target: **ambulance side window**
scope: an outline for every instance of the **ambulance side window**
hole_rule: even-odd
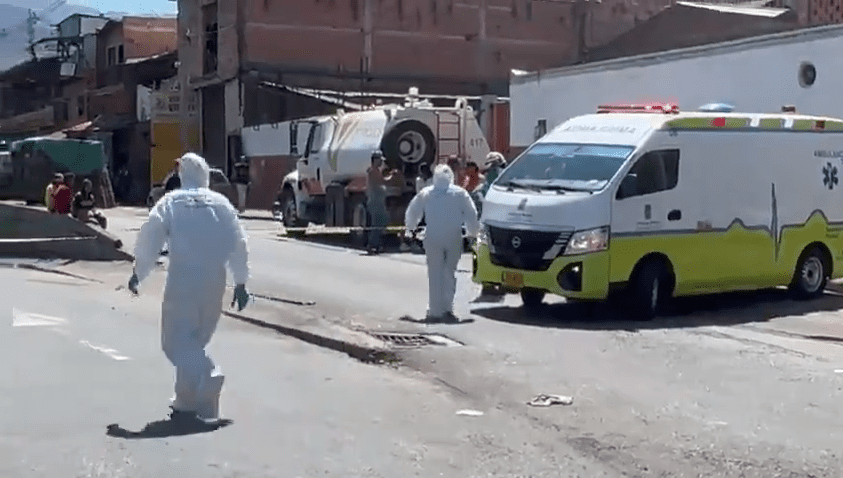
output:
[[[619,188],[617,195],[617,199],[648,195],[672,189],[678,184],[679,170],[679,149],[661,150],[649,152],[639,158],[627,176],[634,176],[633,182],[625,181],[628,186]]]

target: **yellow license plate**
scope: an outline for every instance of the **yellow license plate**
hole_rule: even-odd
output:
[[[523,288],[524,283],[523,274],[519,273],[511,272],[503,272],[502,277],[502,281],[504,286],[518,289]]]

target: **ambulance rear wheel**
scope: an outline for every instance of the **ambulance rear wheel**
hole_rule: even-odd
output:
[[[644,264],[637,273],[634,281],[631,285],[631,295],[632,311],[635,319],[644,320],[651,320],[657,316],[668,293],[669,283],[669,277],[666,269],[662,262],[655,260]]]
[[[813,247],[804,251],[798,262],[790,289],[795,297],[803,300],[815,298],[823,294],[827,284],[829,276],[829,260],[826,254],[820,247]]]

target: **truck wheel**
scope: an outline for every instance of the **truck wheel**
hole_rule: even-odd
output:
[[[818,247],[814,247],[804,251],[797,264],[790,290],[795,297],[802,300],[812,299],[822,295],[828,282],[829,272],[828,258],[822,249]]]
[[[298,219],[294,192],[289,189],[284,189],[281,195],[280,201],[283,224],[287,230],[288,228],[287,235],[291,237],[304,237],[304,231],[289,231],[289,228],[304,228],[304,222]]]
[[[436,147],[435,137],[429,128],[424,124],[415,120],[406,120],[398,123],[386,133],[381,144],[381,149],[385,157],[388,166],[395,169],[402,169],[405,164],[418,166],[423,163],[431,164],[435,161]]]
[[[542,306],[544,297],[546,293],[544,291],[532,289],[521,289],[520,294],[522,299],[523,307],[530,312],[534,312]]]
[[[669,278],[664,266],[660,261],[652,261],[645,264],[638,273],[631,287],[632,311],[635,318],[643,320],[650,320],[656,317],[664,300]]]
[[[358,200],[354,202],[351,213],[351,228],[364,228],[368,227],[370,223],[366,206],[364,201]],[[367,244],[368,231],[362,230],[352,229],[350,236],[352,247],[365,248]]]

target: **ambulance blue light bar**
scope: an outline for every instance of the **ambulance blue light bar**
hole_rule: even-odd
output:
[[[645,113],[668,114],[679,114],[679,105],[667,103],[663,104],[659,103],[654,103],[652,104],[631,104],[609,105],[602,105],[598,106],[597,114],[614,113]]]

